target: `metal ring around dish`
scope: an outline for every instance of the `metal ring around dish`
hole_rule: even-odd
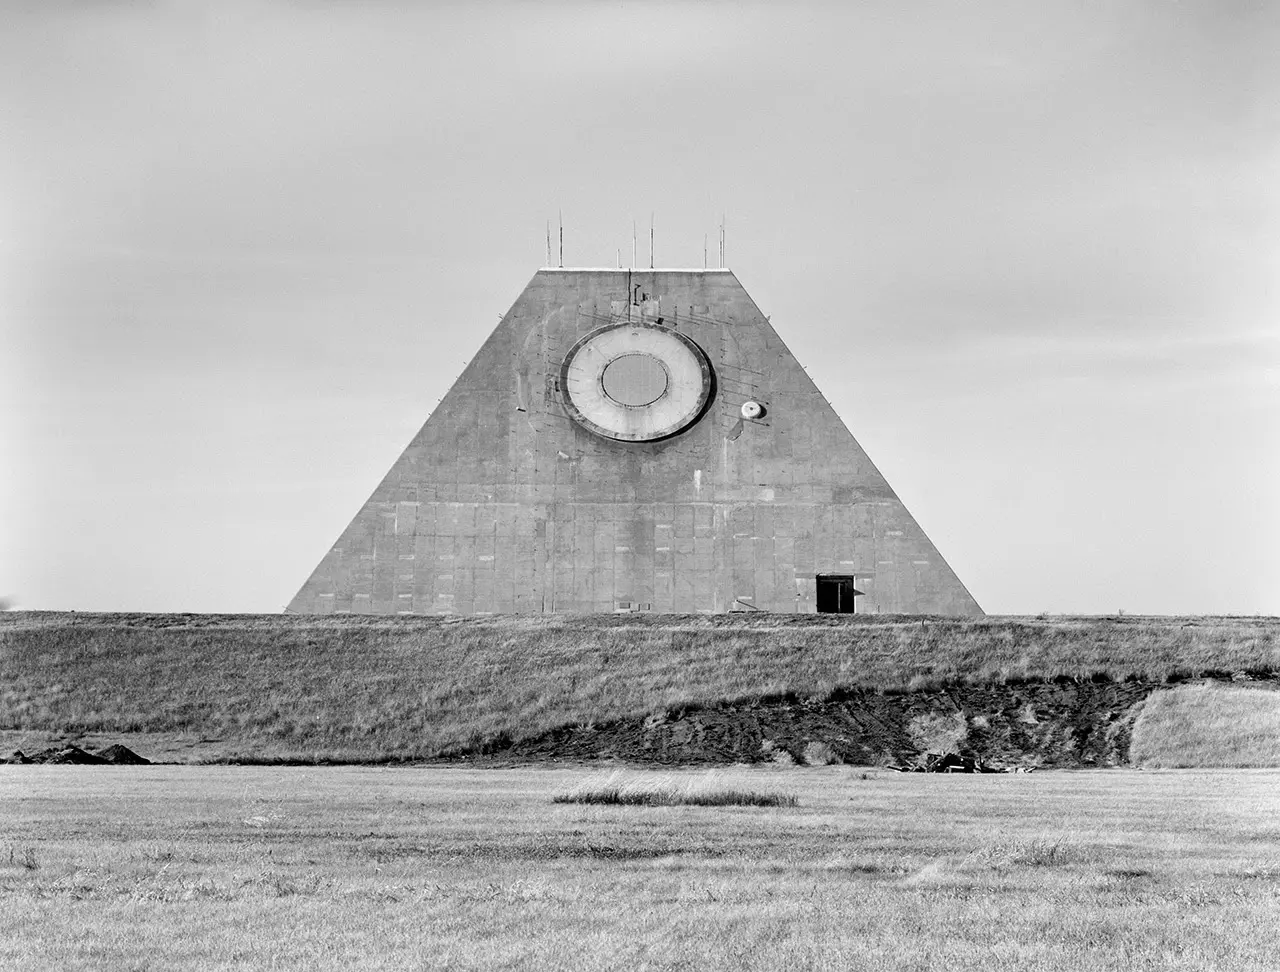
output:
[[[565,404],[572,418],[591,431],[617,441],[652,441],[672,436],[691,425],[703,412],[712,392],[712,371],[706,355],[693,340],[668,327],[647,322],[622,322],[597,328],[580,339],[566,355],[560,373]],[[658,359],[667,375],[666,387],[656,399],[644,406],[626,405],[611,398],[604,389],[604,370],[621,357],[638,354]]]

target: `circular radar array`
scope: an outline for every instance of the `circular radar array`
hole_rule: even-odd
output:
[[[665,326],[646,323],[621,323],[598,328],[581,338],[565,357],[560,378],[571,417],[590,430],[608,438],[623,441],[651,441],[674,435],[692,424],[703,411],[712,392],[712,372],[706,355],[693,340]]]

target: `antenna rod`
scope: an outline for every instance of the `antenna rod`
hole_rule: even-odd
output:
[[[654,215],[651,211],[650,244],[650,268],[654,269]]]
[[[559,267],[563,269],[563,222],[562,209],[559,213]]]
[[[550,267],[551,263],[551,241],[549,219],[546,225],[546,266]]]
[[[707,268],[707,262],[708,240],[708,234],[704,233],[704,270],[708,269]]]

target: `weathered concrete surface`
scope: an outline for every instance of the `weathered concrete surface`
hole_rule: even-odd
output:
[[[449,614],[612,611],[709,612],[758,609],[783,612],[815,612],[815,574],[855,575],[859,591],[858,611],[980,616],[982,611],[730,271],[540,270],[286,610],[300,613]],[[563,357],[580,337],[601,325],[625,319],[661,322],[696,341],[714,369],[714,397],[701,419],[673,438],[649,443],[617,442],[589,432],[569,417],[558,382]],[[765,404],[766,415],[743,421],[741,407],[748,399]]]

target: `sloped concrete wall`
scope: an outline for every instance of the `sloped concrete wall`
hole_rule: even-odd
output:
[[[978,615],[981,610],[738,282],[729,271],[608,271],[540,270],[287,609],[292,612],[418,613],[603,612],[625,609],[684,613],[758,609],[810,613],[815,609],[815,573],[857,575],[860,611]],[[715,374],[715,395],[703,417],[683,432],[662,442],[624,443],[594,435],[568,417],[559,380],[563,357],[580,337],[605,323],[636,319],[661,322],[692,338],[706,352]],[[749,399],[768,406],[761,419],[742,421],[740,408]]]

